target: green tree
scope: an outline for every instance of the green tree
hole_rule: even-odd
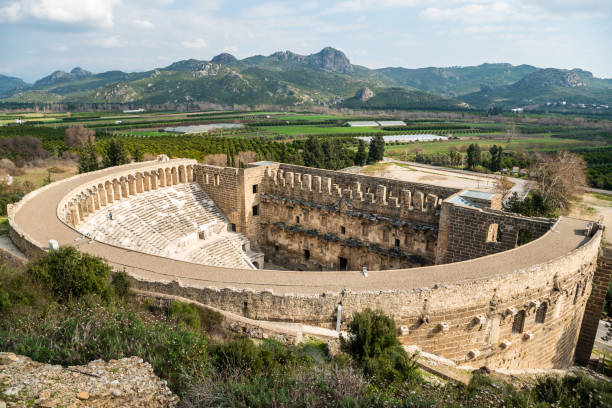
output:
[[[384,152],[385,144],[384,139],[382,135],[378,134],[371,139],[369,149],[367,162],[368,164],[375,163],[382,160],[384,156]]]
[[[324,168],[325,166],[326,157],[325,157],[320,139],[311,135],[307,139],[304,145],[303,154],[304,164],[309,167]]]
[[[137,144],[134,148],[132,155],[133,160],[136,162],[142,162],[144,159],[144,154],[140,147]]]
[[[351,335],[348,339],[342,338],[342,345],[345,350],[359,361],[381,355],[388,348],[396,346],[400,344],[397,338],[397,329],[394,321],[379,310],[374,311],[368,308],[360,312],[356,312],[348,326],[348,330]]]
[[[500,170],[501,169],[502,157],[503,150],[502,146],[501,146],[494,145],[489,148],[490,157],[491,156],[489,164],[489,169],[494,172],[496,172]]]
[[[105,168],[129,163],[129,159],[123,142],[120,138],[116,138],[111,139],[106,148],[103,157],[103,167]]]
[[[481,164],[481,152],[480,148],[478,144],[470,144],[470,145],[467,150],[467,168],[472,169]]]
[[[98,170],[99,166],[98,159],[95,147],[93,143],[89,142],[82,148],[79,154],[79,173],[84,173],[92,171]]]
[[[355,161],[355,165],[360,166],[362,166],[366,164],[367,155],[366,148],[366,144],[364,140],[360,139],[359,140],[358,148],[357,150],[354,161]]]

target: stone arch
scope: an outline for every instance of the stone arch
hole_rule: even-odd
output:
[[[166,185],[166,176],[164,170],[165,169],[160,168],[157,170],[159,182],[159,187],[165,187]]]
[[[135,177],[131,174],[127,176],[128,188],[129,195],[134,195],[136,194],[135,181]]]
[[[74,198],[71,202],[71,206],[72,206],[75,212],[76,217],[75,222],[75,226],[79,222],[83,220],[83,215],[79,202],[78,198]]]
[[[152,190],[156,190],[158,186],[158,176],[157,171],[154,170],[150,172],[150,189]]]
[[[165,172],[165,184],[168,188],[168,186],[172,186],[172,181],[171,170],[170,168],[166,168],[164,172]]]
[[[177,169],[176,167],[172,167],[171,170],[171,175],[172,185],[174,185],[178,184],[178,178]]]
[[[81,194],[79,194],[78,199],[78,203],[81,216],[81,220],[85,219],[88,215],[88,209],[86,201],[86,198]]]
[[[91,191],[86,191],[88,192],[84,193],[86,203],[88,214],[92,214],[96,211],[95,210],[93,199],[93,195],[89,192]]]
[[[113,191],[112,184],[111,182],[107,180],[104,184],[104,186],[106,194],[106,198],[107,204],[109,204],[113,203]]]
[[[117,179],[113,179],[112,181],[113,187],[114,200],[118,200],[117,201],[121,199],[121,193],[119,181]]]
[[[139,193],[143,193],[143,176],[141,172],[137,172],[136,175],[135,180],[136,178],[136,192]]]
[[[128,184],[126,179],[123,175],[121,178],[120,176],[119,182],[121,190],[121,197],[123,198],[127,198],[128,196],[128,191],[127,184]]]
[[[178,168],[178,178],[180,183],[185,183],[186,181],[185,167],[184,165],[180,165]]]
[[[186,166],[187,172],[187,181],[189,182],[193,182],[194,180],[194,170],[192,165],[188,165]]]
[[[149,172],[144,172],[143,175],[143,190],[146,192],[150,191],[150,181],[151,177]]]
[[[99,183],[97,187],[98,197],[101,208],[107,205],[106,192],[106,191],[103,184],[101,183]]]
[[[97,189],[95,186],[88,190],[89,195],[92,197],[93,205],[93,206],[96,211],[100,209],[99,198],[97,190]]]

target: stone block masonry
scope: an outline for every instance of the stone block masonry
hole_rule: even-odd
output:
[[[598,259],[597,268],[594,275],[591,293],[584,313],[584,317],[580,330],[580,334],[576,348],[576,363],[583,365],[587,365],[590,359],[600,319],[608,288],[608,284],[612,275],[612,247],[604,247]]]
[[[538,238],[545,234],[554,225],[554,220],[543,218],[526,217],[489,208],[480,208],[443,201],[441,208],[436,257],[436,264],[457,262],[480,257],[508,250]]]

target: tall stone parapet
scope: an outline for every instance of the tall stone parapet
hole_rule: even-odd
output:
[[[584,365],[588,365],[591,356],[605,300],[609,282],[612,276],[612,246],[602,247],[597,263],[597,267],[593,279],[591,292],[584,312],[584,316],[580,330],[580,334],[576,348],[575,359],[577,364]]]

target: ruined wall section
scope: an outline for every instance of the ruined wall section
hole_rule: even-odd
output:
[[[434,258],[437,239],[440,200],[437,195],[403,189],[392,195],[384,184],[378,184],[372,192],[364,192],[359,177],[352,177],[353,183],[347,187],[341,187],[341,181],[331,177],[321,177],[317,169],[297,167],[315,174],[270,169],[264,181],[261,199],[263,204],[264,252],[273,262],[297,269],[334,270],[361,270],[364,266],[369,270],[404,268],[431,264]],[[346,181],[344,173],[327,171],[323,174],[339,175],[340,179]]]
[[[276,162],[267,165],[257,166],[251,166],[247,168],[239,168],[223,167],[201,164],[196,165],[194,171],[196,181],[208,195],[223,212],[237,232],[241,233],[248,238],[253,249],[260,250],[260,240],[262,236],[261,219],[259,212],[260,192],[266,169],[275,169],[279,166]]]
[[[271,290],[256,291],[225,288],[183,286],[178,282],[136,281],[138,289],[184,297],[256,320],[296,322],[332,328],[336,322],[338,304],[342,303],[342,324],[349,322],[353,314],[367,307],[381,310],[395,319],[402,344],[419,346],[424,351],[440,355],[459,363],[478,367],[484,365],[495,368],[563,368],[572,364],[574,351],[587,300],[590,295],[601,232],[597,232],[587,243],[562,257],[505,275],[477,281],[458,283],[442,283],[430,288],[361,292],[346,290],[309,296],[294,294],[278,294]],[[478,259],[464,262],[466,268],[478,268]],[[427,273],[425,268],[417,273]]]
[[[437,264],[463,261],[508,250],[514,248],[519,244],[523,244],[538,238],[545,234],[554,225],[554,220],[535,217],[528,217],[489,208],[480,208],[443,201],[441,206],[436,258]]]
[[[587,365],[590,359],[597,332],[602,311],[606,298],[608,287],[612,274],[612,247],[602,247],[592,285],[592,291],[587,303],[576,349],[576,363],[583,365]]]
[[[278,169],[284,172],[290,172],[300,174],[309,174],[313,177],[317,176],[330,178],[334,180],[334,184],[338,184],[341,189],[349,189],[353,186],[355,182],[359,182],[364,193],[374,193],[379,185],[385,185],[389,196],[399,197],[402,190],[408,190],[414,192],[421,192],[425,195],[430,194],[435,195],[442,200],[460,191],[460,189],[438,186],[430,184],[416,183],[360,174],[350,173],[342,171],[327,170],[295,165],[281,163]]]

